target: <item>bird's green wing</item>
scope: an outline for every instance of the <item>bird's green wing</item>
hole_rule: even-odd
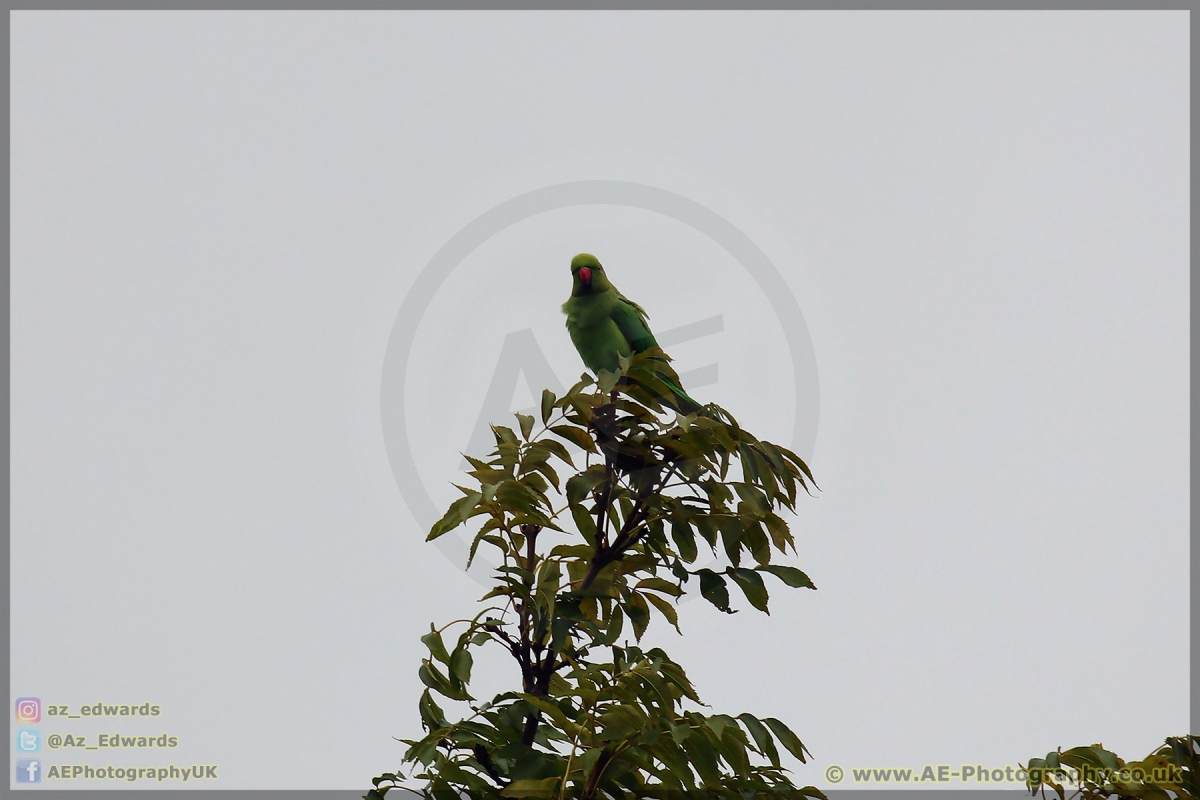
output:
[[[639,353],[658,345],[647,324],[647,314],[640,306],[621,295],[610,316],[634,352]],[[678,375],[663,361],[658,368],[659,378],[671,391],[675,396],[675,403],[684,414],[692,413],[701,409],[701,405],[687,394],[679,384]]]
[[[658,346],[653,334],[648,327],[646,313],[640,306],[621,295],[611,314],[612,319],[616,324],[634,352],[641,352],[649,348]]]

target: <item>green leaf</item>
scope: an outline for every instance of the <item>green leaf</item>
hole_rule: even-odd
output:
[[[669,731],[673,740],[678,744],[682,743],[690,733],[690,729],[688,725],[684,724],[678,724],[674,722],[668,721]]]
[[[452,674],[461,682],[465,684],[469,682],[473,663],[473,659],[467,647],[461,646],[455,649],[449,660],[449,667]]]
[[[572,443],[584,450],[598,455],[598,451],[594,442],[590,436],[583,429],[567,425],[557,425],[549,428],[551,432]]]
[[[451,699],[458,700],[471,700],[471,696],[463,690],[453,686],[447,678],[428,660],[423,660],[422,665],[419,669],[418,674],[421,681],[428,687]]]
[[[742,500],[747,505],[748,511],[754,516],[761,517],[770,512],[770,505],[762,491],[753,485],[742,482],[734,483],[735,489]]]
[[[529,694],[522,694],[521,698],[526,702],[550,716],[554,722],[564,729],[572,729],[575,727],[566,716],[559,706],[547,698],[534,696]]]
[[[596,538],[597,532],[595,520],[592,514],[585,507],[578,503],[573,503],[570,507],[572,517],[580,534],[589,542],[594,542]]]
[[[533,471],[525,474],[520,478],[520,482],[536,493],[544,496],[549,491],[549,485],[545,478],[537,471]]]
[[[780,767],[778,752],[770,734],[764,725],[755,717],[747,713],[743,713],[737,717],[751,734],[760,752],[768,758],[773,767]]]
[[[815,487],[816,483],[808,466],[801,458],[791,451],[784,448],[778,448],[784,457],[796,465],[799,469]]]
[[[769,614],[768,605],[768,593],[759,572],[749,569],[731,567],[726,571],[740,587],[751,605],[759,610]]]
[[[606,634],[600,641],[600,643],[608,646],[615,644],[621,633],[623,626],[624,615],[620,605],[614,605],[612,611],[611,615],[608,621]]]
[[[551,416],[556,400],[554,393],[548,389],[543,389],[541,396],[540,409],[542,423],[546,424]]]
[[[505,509],[514,512],[539,513],[539,507],[545,500],[544,496],[540,495],[522,482],[514,480],[505,480],[496,487],[495,498]]]
[[[763,720],[774,734],[777,740],[794,756],[803,763],[806,763],[806,749],[798,738],[784,723],[777,719],[768,717]]]
[[[743,443],[738,446],[738,454],[746,477],[756,483],[761,482],[761,476],[758,470],[758,466],[754,454],[748,445]]]
[[[611,705],[602,713],[596,717],[604,727],[599,736],[600,739],[610,741],[628,737],[637,733],[642,727],[644,716],[630,702],[621,704]]]
[[[689,756],[692,763],[705,785],[719,784],[720,780],[720,770],[716,751],[707,739],[701,735],[690,735],[684,741],[682,745]]]
[[[633,627],[636,640],[640,641],[649,623],[649,609],[645,599],[640,592],[632,591],[628,602],[625,606],[625,613]]]
[[[538,568],[537,577],[537,582],[540,587],[544,587],[552,591],[557,591],[561,576],[561,570],[559,562],[555,560],[543,560]]]
[[[770,534],[773,543],[780,552],[786,552],[787,545],[793,542],[792,536],[786,522],[774,514],[768,514],[763,520]]]
[[[518,443],[517,437],[511,429],[505,426],[492,425],[491,428],[498,445],[511,445],[516,446]]]
[[[736,725],[733,719],[727,715],[721,714],[707,716],[706,723],[718,739],[721,737],[724,730],[727,725]]]
[[[425,541],[434,540],[457,527],[475,514],[477,505],[483,496],[481,492],[472,492],[452,503],[441,520],[434,524]]]
[[[597,760],[603,753],[603,748],[596,747],[587,749],[578,760],[582,774],[586,776],[590,774]]]
[[[431,631],[420,638],[422,642],[428,648],[432,656],[445,664],[449,664],[450,657],[445,647],[440,634],[431,623]]]
[[[677,548],[680,558],[687,563],[693,563],[697,557],[697,549],[695,539],[695,534],[687,523],[678,519],[671,519],[671,536]]]
[[[523,439],[527,442],[530,438],[535,420],[532,416],[523,414],[518,412],[514,414],[518,420]]]
[[[742,539],[744,532],[744,527],[739,519],[728,517],[719,517],[718,522],[718,527],[720,531],[723,545],[727,556],[734,566],[738,566],[740,562],[740,553],[742,545]]]
[[[671,602],[653,594],[644,594],[645,598],[658,609],[678,633],[682,633],[679,627],[677,617],[677,612]]]
[[[565,418],[575,424],[585,426],[589,425],[594,415],[592,406],[588,399],[578,395],[569,395],[563,398],[567,405],[563,407],[565,413],[567,410],[566,406],[569,406],[572,413],[567,413]]]
[[[683,670],[679,665],[666,659],[665,653],[656,648],[648,652],[653,657],[660,657],[664,660],[660,667],[660,671],[666,680],[678,687],[686,697],[700,705],[700,699]]]
[[[556,491],[560,491],[560,481],[557,473],[548,462],[542,462],[536,465],[535,469],[543,475],[549,480],[550,484],[553,485]]]
[[[566,481],[566,494],[569,503],[574,504],[582,502],[584,498],[606,480],[607,474],[604,465],[597,464],[590,467],[585,471],[577,474]]]
[[[511,783],[500,792],[501,797],[524,798],[552,798],[557,796],[559,778],[555,777],[540,779],[524,779],[516,780]]]
[[[725,580],[722,576],[707,569],[701,569],[698,574],[700,579],[701,594],[718,609],[727,613],[735,613],[729,606],[729,596]]]
[[[573,460],[569,452],[563,444],[553,439],[539,439],[534,445],[535,448],[543,449],[547,451],[574,468]]]
[[[702,487],[708,496],[711,506],[715,508],[726,508],[728,503],[734,498],[727,485],[712,479],[709,479],[702,482]]]
[[[787,585],[791,587],[816,589],[815,586],[804,572],[794,567],[779,565],[760,566],[760,570],[769,572],[779,578]]]
[[[593,546],[580,544],[570,545],[556,545],[550,552],[550,556],[555,557],[578,559],[584,559],[589,558],[593,553]]]
[[[722,750],[735,773],[740,776],[748,776],[751,770],[748,754],[748,742],[744,735],[730,718],[730,725],[726,727],[723,734],[719,740]]]
[[[759,520],[754,518],[745,527],[744,540],[757,564],[762,565],[768,565],[771,557],[770,544]]]
[[[419,712],[426,729],[431,731],[439,728],[444,727],[448,724],[444,716],[444,712],[433,700],[428,689],[423,691],[419,704]]]
[[[715,548],[717,537],[717,526],[715,521],[711,516],[705,515],[695,516],[694,523],[697,529],[711,547]]]
[[[647,590],[656,591],[674,597],[679,597],[683,592],[678,586],[662,578],[652,577],[642,579],[636,584],[635,588],[639,590]]]
[[[552,623],[551,650],[557,653],[561,653],[569,635],[572,625],[569,619],[559,617],[554,619]]]

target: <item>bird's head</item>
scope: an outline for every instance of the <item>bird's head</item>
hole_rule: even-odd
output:
[[[611,288],[604,271],[603,267],[594,255],[587,253],[577,254],[572,260],[571,267],[573,278],[573,287],[572,296],[577,296],[607,291]]]

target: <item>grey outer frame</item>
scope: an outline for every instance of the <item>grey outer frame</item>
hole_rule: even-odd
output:
[[[421,320],[442,283],[466,257],[493,236],[519,222],[545,212],[576,206],[606,204],[649,210],[686,224],[721,246],[743,266],[764,293],[780,323],[791,355],[796,399],[791,448],[808,461],[813,455],[819,419],[819,384],[815,352],[802,311],[784,278],[764,252],[743,232],[715,212],[679,194],[643,184],[613,180],[587,180],[552,185],[521,194],[486,211],[453,235],[426,264],[403,300],[391,332],[384,359],[380,391],[380,410],[384,442],[392,472],[408,507],[422,529],[428,530],[440,516],[418,471],[407,436],[405,405],[406,376],[411,348]],[[444,555],[464,569],[468,559],[467,545],[456,536],[443,536],[434,541]]]
[[[0,169],[3,186],[11,188],[10,121],[10,43],[12,10],[112,9],[181,10],[187,9],[334,10],[415,9],[423,8],[462,9],[568,8],[561,0],[543,0],[509,3],[461,2],[444,5],[400,0],[358,0],[343,4],[319,0],[194,0],[128,0],[122,3],[106,3],[101,0],[54,0],[47,2],[4,0],[0,16],[0,69],[5,79],[0,84],[1,141],[4,155]],[[727,2],[638,2],[634,0],[610,0],[581,6],[591,9],[695,8],[885,10],[1015,10],[1019,9],[1108,10],[1200,10],[1200,0],[1159,0],[1150,4],[1118,0],[1051,2],[1035,0],[990,1],[972,5],[958,0],[911,2],[892,0],[863,0],[842,4],[805,0],[761,0],[741,6]],[[0,254],[0,291],[5,325],[0,326],[0,359],[3,363],[1,399],[6,423],[0,430],[5,455],[11,455],[10,377],[9,360],[11,305],[9,282],[11,267],[10,192],[6,190],[0,198],[0,241],[4,245]],[[10,668],[10,464],[7,457],[0,466],[4,480],[0,490],[3,545],[0,550],[0,598],[5,612],[0,618],[0,677],[8,687]],[[1196,484],[1200,474],[1200,406],[1192,401],[1190,447],[1192,507],[1190,570],[1192,575],[1190,605],[1194,609],[1200,607],[1196,576],[1200,569]],[[332,798],[358,800],[365,790],[355,789],[340,791],[302,790],[188,790],[188,797],[227,798]],[[1200,614],[1192,613],[1190,630],[1191,674],[1191,731],[1200,732],[1200,685],[1197,664],[1200,647]],[[1200,281],[1196,280],[1197,238],[1191,237],[1192,282],[1189,301],[1192,312],[1191,334],[1193,367],[1190,381],[1193,399],[1200,393],[1200,380],[1194,367],[1198,346],[1196,311],[1200,301]],[[929,795],[924,790],[838,789],[827,793],[840,800],[883,798],[890,800],[918,800]],[[1029,796],[1024,790],[947,790],[938,791],[938,797],[977,800],[1008,800]],[[1192,119],[1198,119],[1196,53],[1200,51],[1200,26],[1194,13],[1190,17]],[[16,793],[9,789],[12,746],[9,725],[0,726],[0,741],[8,755],[0,761],[0,795]],[[115,798],[127,794],[119,790],[39,789],[37,795],[47,799],[99,795]],[[1197,197],[1200,153],[1192,133],[1190,180],[1193,198]],[[138,790],[138,797],[150,799],[176,797],[175,790]],[[11,709],[14,696],[9,686],[8,705]],[[1191,214],[1193,229],[1196,216],[1194,205]]]

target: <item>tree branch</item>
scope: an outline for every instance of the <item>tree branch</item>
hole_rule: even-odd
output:
[[[580,590],[587,589],[593,584],[601,570],[609,564],[623,557],[625,550],[637,542],[647,529],[635,531],[638,525],[642,525],[648,518],[647,501],[661,492],[661,487],[677,474],[677,467],[673,465],[665,474],[660,476],[656,482],[640,493],[629,515],[611,546],[598,547],[589,565],[589,569],[580,585]]]
[[[531,642],[531,629],[529,602],[523,599],[520,608],[521,650],[523,655],[522,672],[524,688],[527,693],[535,695],[545,694],[544,690],[540,691],[542,666],[539,662],[541,647]],[[534,576],[537,555],[535,545],[540,526],[529,524],[521,525],[521,531],[526,537],[526,568],[530,575],[527,587],[531,595],[536,590]],[[526,718],[522,741],[527,745],[531,745],[536,737],[537,729],[540,719],[540,713],[536,710]]]
[[[605,770],[616,754],[616,753],[605,748],[601,753],[593,767],[591,775],[588,777],[583,794],[581,796],[581,800],[590,800],[595,797],[599,782]]]
[[[500,774],[486,749],[480,744],[476,744],[473,749],[473,754],[476,760],[485,769],[489,776],[503,788],[508,784]]]
[[[502,641],[515,658],[519,658],[518,651],[519,643],[514,639],[497,624],[493,625],[485,625],[484,627]]]
[[[540,526],[532,524],[524,524],[519,527],[526,538],[526,568],[530,573],[534,573],[536,554],[535,547],[536,535],[542,530]]]
[[[531,746],[536,738],[537,729],[540,721],[540,712],[536,711],[526,717],[525,725],[522,736],[522,743],[527,746]]]

